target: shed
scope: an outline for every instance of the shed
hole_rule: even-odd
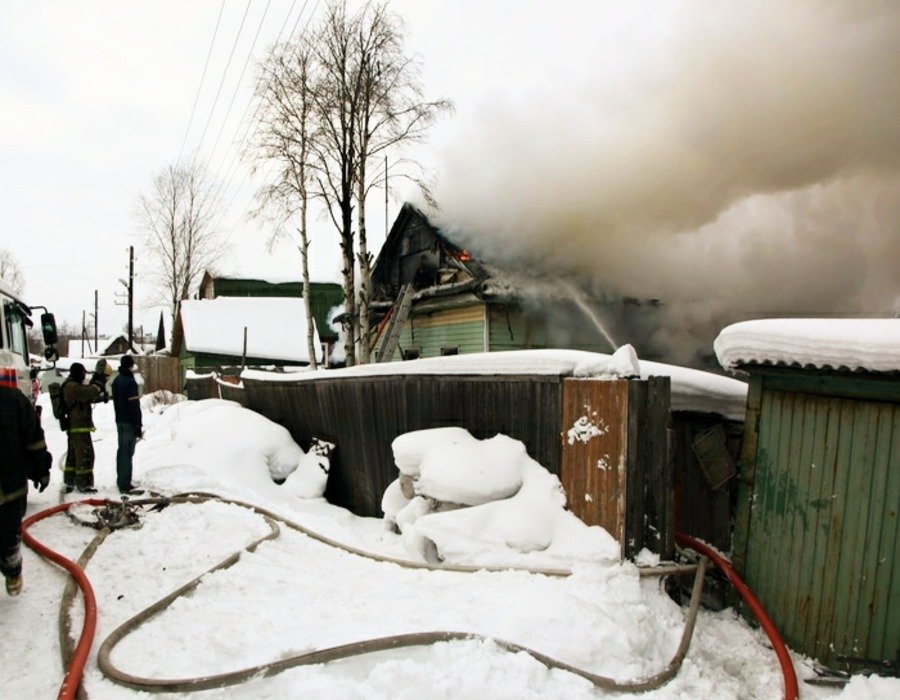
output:
[[[208,270],[202,278],[198,295],[202,299],[213,299],[221,297],[274,297],[303,298],[303,282],[295,278],[251,276],[245,277],[212,274]],[[310,302],[320,340],[330,347],[338,341],[338,335],[328,323],[328,315],[343,303],[343,292],[340,284],[335,282],[310,281]]]
[[[714,346],[723,368],[744,370],[751,375],[735,527],[734,564],[763,603],[791,647],[832,667],[895,674],[900,670],[900,452],[900,319],[782,319],[743,322],[723,329]]]
[[[282,367],[309,364],[305,307],[301,298],[238,297],[220,297],[215,299],[185,300],[181,304],[173,332],[173,354],[180,359],[182,376],[190,369],[250,366],[267,366]],[[313,343],[320,353],[317,359],[321,360],[321,345],[316,335]]]

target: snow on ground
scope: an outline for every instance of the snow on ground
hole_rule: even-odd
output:
[[[471,631],[516,642],[596,672],[624,679],[656,672],[666,663],[678,644],[685,613],[651,580],[641,580],[632,564],[578,563],[571,578],[557,578],[517,571],[468,574],[407,569],[345,553],[285,528],[279,538],[242,557],[234,567],[207,576],[197,589],[119,644],[112,657],[125,672],[173,677],[233,670],[303,651],[387,634],[432,630]],[[379,519],[358,518],[319,499],[302,500],[271,482],[268,471],[293,451],[277,428],[224,401],[178,404],[170,413],[145,412],[147,439],[137,445],[135,478],[146,487],[169,493],[201,488],[252,502],[352,545],[387,554],[400,552],[399,536],[385,532]],[[233,687],[187,694],[195,698],[596,698],[604,695],[573,674],[550,670],[527,655],[504,652],[488,641],[470,640],[385,652],[327,664],[295,669]],[[91,700],[147,696],[106,680],[96,666],[96,647],[120,622],[267,531],[262,518],[235,505],[177,505],[144,516],[142,529],[112,532],[87,567],[99,604],[99,627],[84,683]],[[642,698],[778,698],[782,682],[775,657],[761,633],[729,611],[701,613],[688,657],[676,679]],[[61,677],[55,616],[67,576],[25,548],[23,595],[0,598],[0,665],[12,670],[4,681],[4,698],[53,698]],[[116,441],[110,403],[95,410],[96,480],[102,495],[114,495]],[[31,530],[42,541],[74,560],[96,532],[56,515]],[[892,698],[900,696],[900,680],[856,677],[844,691],[802,686],[804,698]],[[61,473],[54,469],[50,490],[30,495],[29,514],[57,503]],[[56,458],[62,457],[65,439],[52,422],[48,405],[45,409],[48,442]],[[221,425],[203,422],[222,410],[228,418]],[[796,658],[799,675],[810,676],[807,660]]]
[[[715,341],[714,348],[719,362],[727,370],[745,364],[797,365],[828,369],[866,370],[880,372],[900,371],[900,319],[833,319],[770,319],[746,321],[725,327]]]

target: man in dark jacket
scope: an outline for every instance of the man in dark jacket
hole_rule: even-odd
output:
[[[69,417],[68,438],[68,449],[64,471],[65,492],[70,492],[76,488],[83,493],[95,493],[93,469],[95,456],[91,434],[95,429],[92,419],[92,404],[105,398],[105,372],[99,367],[94,373],[89,384],[85,385],[86,370],[83,364],[75,362],[71,365],[69,377],[64,381],[61,389],[62,397]]]
[[[31,480],[41,492],[49,485],[52,458],[46,448],[43,432],[31,403],[18,389],[0,385],[0,569],[5,579],[7,594],[16,596],[22,589],[21,522],[26,509],[27,481]]]
[[[132,483],[133,457],[137,439],[142,436],[142,418],[138,385],[133,374],[134,358],[127,354],[121,357],[118,376],[112,382],[112,392],[118,436],[117,465],[117,483],[120,493],[128,493],[135,489]]]

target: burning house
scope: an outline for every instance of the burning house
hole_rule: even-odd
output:
[[[372,274],[374,323],[372,346],[379,361],[397,359],[522,349],[567,348],[611,353],[619,343],[614,340],[615,331],[626,317],[634,327],[659,304],[592,295],[574,283],[532,267],[515,269],[481,258],[477,252],[456,244],[446,233],[435,227],[421,211],[407,202],[396,219],[376,261]],[[629,336],[644,358],[661,359]]]

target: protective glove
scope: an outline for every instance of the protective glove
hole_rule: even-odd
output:
[[[38,490],[39,492],[43,492],[46,489],[50,482],[50,475],[46,473],[43,477],[32,480],[33,484]]]
[[[50,473],[53,461],[52,456],[49,451],[43,450],[30,453],[28,467],[28,478],[41,493],[48,486],[50,479]]]

